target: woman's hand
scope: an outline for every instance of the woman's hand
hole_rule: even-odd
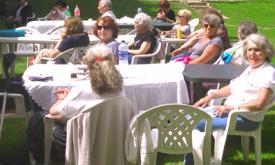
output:
[[[174,56],[183,52],[184,51],[180,48],[177,49],[172,52],[172,56]]]
[[[57,90],[55,92],[56,96],[56,100],[64,100],[68,94],[69,93],[69,89],[65,88],[57,88]]]
[[[219,106],[215,106],[214,109],[213,113],[217,116],[221,116],[225,113],[230,111],[234,109],[234,107],[233,106],[225,105],[221,105]]]
[[[207,105],[209,105],[207,104],[211,101],[212,97],[210,96],[206,96],[202,98],[193,105],[195,108],[201,107],[205,107]]]

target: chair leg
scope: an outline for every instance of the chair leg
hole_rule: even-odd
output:
[[[226,143],[227,135],[224,130],[217,130],[212,133],[215,141],[214,150],[214,164],[217,165],[221,165],[222,163],[222,159],[224,151],[225,143]]]
[[[255,150],[256,164],[257,165],[261,165],[261,133],[258,134],[259,136],[254,137],[254,142]]]
[[[243,158],[245,162],[246,160],[246,163],[249,159],[249,143],[250,137],[248,136],[241,136],[241,141],[243,153]]]

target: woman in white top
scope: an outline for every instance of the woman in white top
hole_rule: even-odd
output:
[[[274,55],[274,49],[271,43],[263,36],[259,34],[252,34],[247,37],[243,43],[244,55],[249,64],[248,68],[238,77],[232,80],[231,80],[230,84],[203,98],[194,104],[195,107],[205,106],[209,103],[211,99],[215,98],[224,97],[228,97],[223,105],[212,107],[206,107],[212,110],[215,116],[212,122],[212,129],[225,129],[228,117],[228,112],[238,109],[247,109],[251,111],[251,113],[246,115],[242,115],[237,118],[237,122],[236,127],[237,130],[253,130],[257,128],[260,121],[262,121],[266,112],[272,105],[275,98],[275,70],[273,66],[269,63]],[[203,129],[204,122],[198,126],[198,129]]]

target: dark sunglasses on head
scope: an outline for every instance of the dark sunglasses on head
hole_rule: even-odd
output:
[[[111,26],[97,26],[97,30],[102,30],[102,28],[106,30],[110,30],[111,28]]]
[[[211,28],[214,28],[216,26],[212,24],[203,24],[204,29],[205,28],[209,28],[207,27]]]

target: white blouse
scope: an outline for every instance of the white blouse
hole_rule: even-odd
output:
[[[250,65],[239,77],[238,77],[232,80],[231,81],[229,86],[231,91],[231,94],[227,99],[225,103],[227,105],[231,105],[235,106],[241,104],[249,102],[249,101],[257,99],[259,92],[260,88],[268,88],[272,90],[272,94],[264,108],[260,111],[255,111],[243,116],[244,117],[250,120],[255,121],[259,121],[263,120],[265,113],[272,105],[275,99],[275,70],[269,63],[265,62],[265,63],[260,66],[260,67],[256,69],[252,69]]]

